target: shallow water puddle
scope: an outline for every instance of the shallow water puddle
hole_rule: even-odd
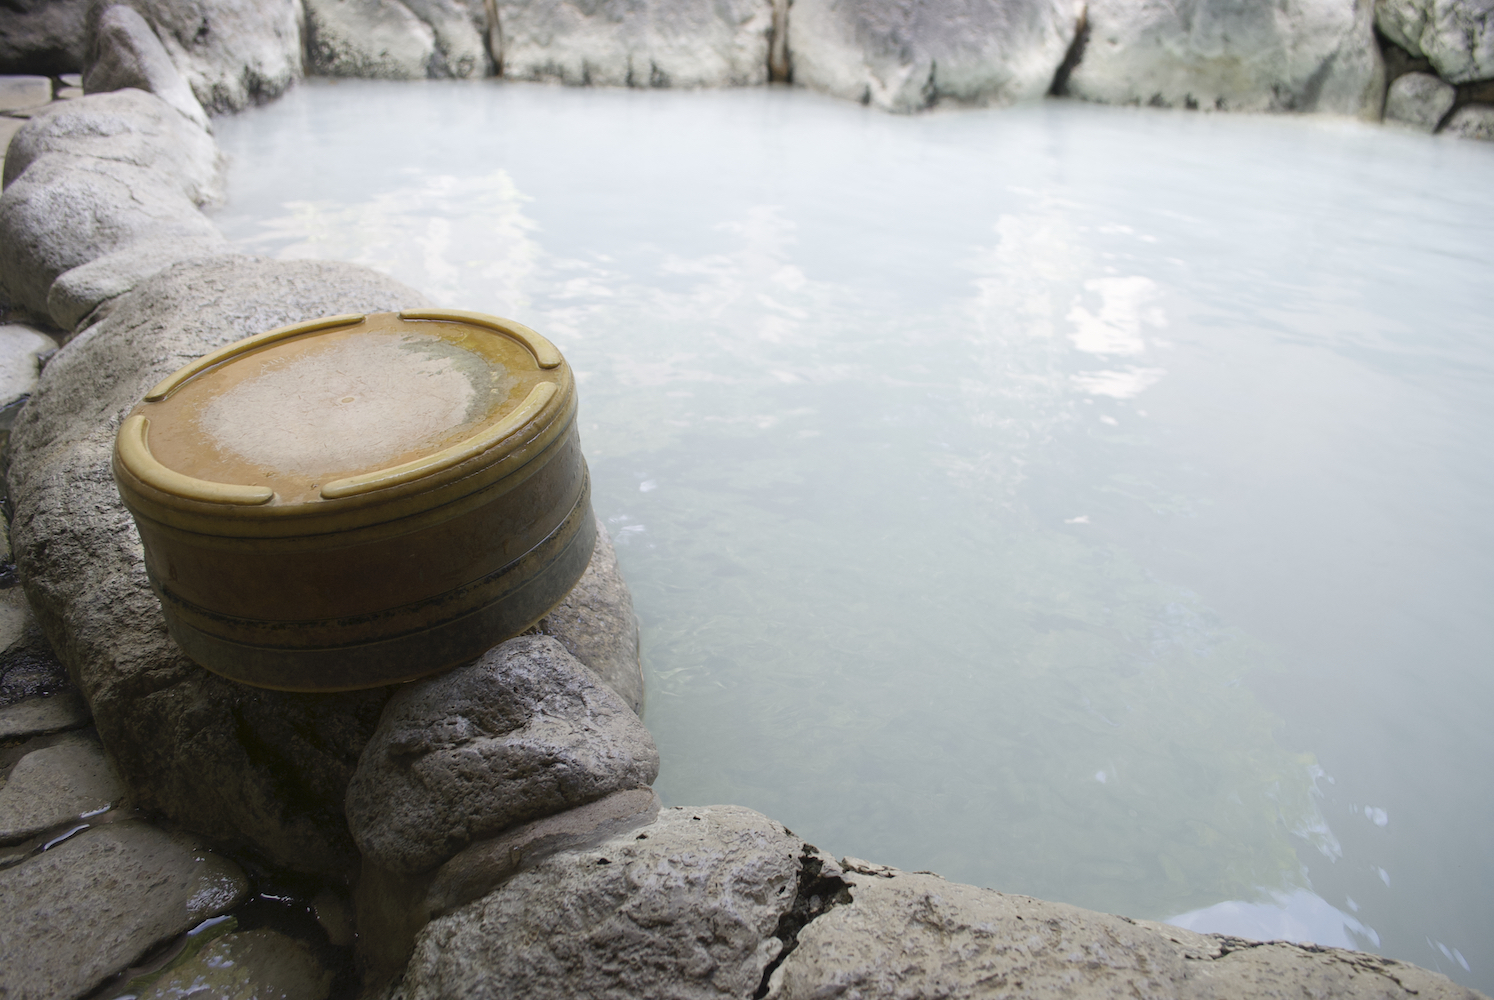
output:
[[[1494,353],[1488,277],[1494,264],[1494,148],[1339,121],[1150,112],[1066,103],[897,118],[798,92],[628,93],[491,84],[316,83],[216,127],[233,164],[230,201],[217,220],[246,251],[356,261],[387,271],[445,305],[512,315],[556,340],[581,377],[582,432],[599,512],[610,525],[643,622],[649,722],[662,751],[665,802],[749,804],[830,850],[1011,891],[1211,930],[1376,948],[1494,991],[1494,806],[1490,797],[1494,535],[1489,519]]]

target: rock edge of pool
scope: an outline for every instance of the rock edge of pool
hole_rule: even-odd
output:
[[[1211,935],[975,887],[822,851],[763,814],[735,805],[663,807],[652,789],[660,758],[644,722],[637,618],[604,526],[581,580],[539,624],[459,668],[409,684],[330,695],[245,688],[201,669],[174,645],[147,577],[139,537],[109,469],[118,424],[147,389],[183,365],[234,340],[322,316],[428,307],[422,294],[366,267],[241,256],[202,212],[223,200],[225,166],[208,118],[274,99],[306,74],[403,79],[486,77],[628,87],[799,85],[897,113],[1058,97],[1212,111],[1318,111],[1474,139],[1494,139],[1494,22],[1487,2],[1309,0],[1279,15],[1205,2],[1191,27],[1137,0],[929,2],[895,25],[885,4],[739,0],[710,8],[668,0],[630,7],[508,0],[87,3],[70,0],[18,8],[0,47],[0,135],[7,143],[0,208],[0,418],[9,522],[0,557],[0,993],[13,998],[166,996],[403,997],[743,997],[1068,995],[1479,997],[1443,976],[1391,958],[1317,945]],[[1251,71],[1221,71],[1219,47]]]

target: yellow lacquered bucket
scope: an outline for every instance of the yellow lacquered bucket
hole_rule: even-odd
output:
[[[336,316],[273,330],[209,354],[157,384],[125,419],[116,440],[113,469],[122,498],[138,524],[151,585],[160,599],[170,633],[186,653],[209,670],[246,684],[283,690],[334,691],[377,686],[445,670],[526,629],[559,603],[582,575],[596,541],[588,474],[577,440],[575,384],[570,368],[550,342],[522,324],[473,312],[413,309],[398,313]]]

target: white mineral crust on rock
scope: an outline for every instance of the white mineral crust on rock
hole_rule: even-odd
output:
[[[1075,36],[1082,5],[1072,0],[937,0],[925,4],[909,0],[798,0],[790,7],[788,45],[794,83],[896,112],[916,111],[941,101],[973,105],[1005,105],[1046,95]]]
[[[1385,69],[1373,31],[1373,11],[1364,0],[1284,0],[1278,3],[1243,3],[1233,0],[1093,0],[1088,5],[1088,35],[1079,61],[1067,81],[1067,93],[1094,102],[1241,111],[1307,111],[1378,117]]]
[[[1375,0],[1376,24],[1387,38],[1416,56],[1425,56],[1444,79],[1455,84],[1494,78],[1494,0]]]
[[[497,0],[498,23],[502,38],[501,63],[504,77],[525,80],[554,80],[568,84],[645,87],[713,87],[759,85],[768,82],[768,48],[772,19],[772,0],[721,0],[711,3],[676,0]]]
[[[436,38],[433,29],[397,0],[306,0],[309,70],[326,76],[407,80],[427,78],[436,52]]]

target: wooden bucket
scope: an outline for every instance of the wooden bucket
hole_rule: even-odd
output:
[[[156,385],[125,420],[116,439],[113,470],[122,498],[138,524],[151,586],[159,596],[170,633],[187,654],[209,670],[249,685],[295,691],[344,691],[412,679],[457,665],[531,626],[563,599],[588,565],[595,539],[588,473],[578,444],[574,377],[560,353],[544,337],[515,322],[460,310],[410,310],[399,313],[336,316],[273,330],[210,353]]]

